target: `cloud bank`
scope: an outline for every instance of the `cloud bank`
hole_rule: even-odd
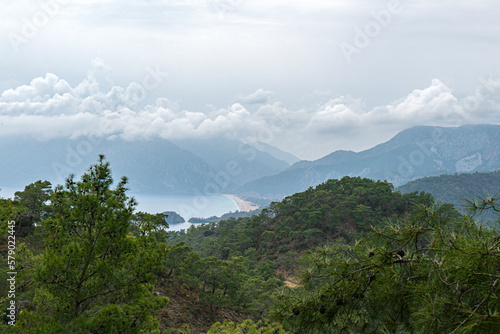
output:
[[[159,98],[153,103],[144,103],[149,92],[144,83],[133,82],[124,87],[113,85],[111,68],[100,59],[96,59],[86,77],[73,88],[67,81],[51,73],[35,78],[28,84],[3,91],[0,96],[0,137],[31,136],[40,139],[58,137],[101,136],[110,139],[121,137],[128,140],[134,140],[158,137],[168,139],[224,137],[249,141],[262,141],[279,147],[305,159],[318,158],[339,149],[363,150],[386,140],[405,128],[418,125],[456,126],[477,123],[500,123],[500,80],[493,78],[481,78],[475,91],[466,96],[460,97],[454,95],[453,89],[438,79],[434,79],[427,88],[416,89],[400,99],[368,110],[362,100],[347,96],[341,96],[325,101],[317,101],[313,106],[290,107],[284,102],[273,100],[275,93],[261,88],[249,94],[236,96],[231,104],[222,108],[213,107],[203,111],[186,110],[165,98]]]

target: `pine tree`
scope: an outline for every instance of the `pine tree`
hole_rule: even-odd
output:
[[[50,198],[52,193],[51,182],[39,180],[29,185],[24,188],[24,191],[16,191],[14,199],[24,209],[24,213],[17,223],[17,235],[21,237],[30,234],[34,230],[35,224],[40,221],[50,208],[47,204],[47,202]]]
[[[53,211],[51,217],[43,222],[45,233],[45,249],[33,275],[35,287],[34,310],[20,314],[18,324],[21,332],[30,333],[126,333],[153,332],[158,329],[158,323],[154,317],[154,311],[162,307],[169,301],[165,298],[152,296],[155,273],[160,270],[164,248],[157,240],[153,233],[142,233],[138,236],[128,235],[135,204],[134,200],[126,195],[127,178],[122,178],[113,191],[111,187],[113,182],[109,165],[101,155],[99,162],[91,167],[81,178],[80,182],[75,182],[73,175],[68,178],[64,187],[57,186],[51,199]]]
[[[419,212],[404,220],[391,221],[386,228],[376,228],[353,245],[325,246],[310,255],[310,265],[303,272],[302,286],[294,289],[284,288],[280,294],[272,315],[286,324],[285,328],[302,333],[498,333],[500,329],[500,237],[497,230],[483,230],[467,217],[460,219],[449,204],[435,207],[422,207]],[[476,204],[477,210],[498,209],[494,198]]]

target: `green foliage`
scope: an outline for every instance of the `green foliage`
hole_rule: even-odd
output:
[[[293,289],[283,288],[280,293],[272,315],[286,324],[286,328],[302,333],[350,333],[354,332],[417,333],[497,333],[500,326],[499,300],[500,236],[492,231],[482,231],[472,222],[466,219],[460,222],[456,213],[448,204],[435,208],[422,207],[418,213],[404,220],[395,220],[384,228],[376,228],[352,246],[323,247],[310,255],[309,264],[302,273],[302,287]]]
[[[143,212],[139,212],[134,215],[129,229],[134,235],[139,236],[154,236],[157,241],[164,243],[168,240],[168,234],[166,230],[169,226],[166,221],[167,215],[160,213],[155,214],[155,215]]]
[[[50,207],[47,203],[52,195],[51,183],[47,181],[42,181],[40,180],[25,187],[24,191],[19,191],[15,193],[14,200],[19,203],[20,206],[24,208],[23,213],[18,219],[17,223],[18,227],[17,235],[20,237],[25,236],[33,232],[36,223],[40,222],[43,219],[50,213]]]
[[[160,333],[156,313],[168,300],[154,295],[153,288],[175,299],[176,309],[162,310],[162,328],[168,327],[171,314],[189,315],[186,304],[203,311],[203,320],[192,329],[199,333],[217,320],[251,318],[256,321],[270,315],[284,325],[247,321],[237,323],[225,321],[214,324],[207,333],[286,333],[343,333],[496,333],[500,325],[498,290],[500,263],[500,238],[497,229],[480,230],[470,218],[464,218],[449,204],[433,206],[433,199],[428,193],[395,193],[390,183],[350,177],[325,182],[317,187],[288,197],[252,217],[225,220],[177,232],[166,232],[167,225],[164,214],[134,213],[135,201],[126,195],[126,178],[121,179],[113,190],[110,167],[102,158],[76,183],[71,175],[64,187],[58,185],[53,192],[48,182],[37,181],[16,194],[15,200],[0,199],[0,219],[16,221],[17,233],[22,235],[16,249],[19,316],[16,329],[0,324],[0,331],[26,333]],[[497,197],[469,201],[472,212],[500,212]],[[168,328],[165,333],[190,334],[191,322],[182,329]],[[299,285],[294,288],[283,287],[282,282],[294,286],[298,266],[302,266]],[[6,291],[5,268],[0,268],[0,291]],[[0,230],[0,245],[5,249],[6,226],[2,223]],[[5,309],[6,298],[0,300],[0,306]],[[175,327],[185,324],[184,320],[175,322]],[[188,303],[177,303],[183,297]]]
[[[232,219],[214,224],[209,224],[191,228],[186,231],[172,232],[169,239],[172,243],[183,242],[204,256],[214,256],[221,258],[242,255],[251,250],[252,261],[263,261],[267,259],[277,263],[281,267],[287,267],[293,270],[293,266],[286,258],[286,253],[292,251],[302,253],[316,246],[337,241],[342,239],[348,241],[354,240],[358,233],[370,230],[370,226],[379,224],[387,218],[394,217],[404,218],[418,204],[430,205],[433,201],[430,195],[413,193],[404,195],[393,191],[392,185],[386,182],[374,181],[368,179],[344,177],[340,180],[330,180],[312,189],[287,197],[281,202],[273,203],[260,214],[249,218]]]
[[[272,324],[259,322],[255,323],[250,320],[247,320],[239,324],[233,323],[234,322],[215,323],[206,334],[233,334],[237,333],[246,334],[287,334],[287,332],[283,329],[281,325],[274,323]]]
[[[117,184],[115,191],[110,188],[113,182],[109,166],[101,155],[99,163],[93,166],[84,174],[79,182],[75,182],[72,176],[67,180],[65,188],[57,186],[51,199],[53,213],[42,223],[45,230],[45,249],[34,271],[34,310],[21,313],[18,322],[21,332],[38,333],[87,333],[92,332],[121,333],[137,333],[145,331],[151,332],[159,327],[153,312],[166,304],[167,299],[152,296],[153,285],[155,278],[154,273],[160,269],[164,248],[149,232],[135,237],[127,235],[129,230],[135,204],[133,199],[126,196],[126,177]]]
[[[415,180],[399,187],[397,190],[406,193],[418,191],[422,191],[432,194],[436,201],[453,204],[461,213],[466,214],[470,206],[470,201],[486,199],[498,195],[500,187],[500,171],[488,173],[471,173],[448,175],[444,175],[432,177],[427,177]],[[496,218],[494,214],[488,212],[481,214],[479,218],[484,219],[490,222],[494,221]]]
[[[419,204],[431,204],[433,199],[428,195],[415,193],[404,195],[393,192],[392,185],[385,182],[376,182],[366,179],[345,177],[341,180],[331,180],[313,189],[285,198],[282,202],[274,203],[258,215],[248,218],[231,219],[190,228],[186,231],[169,232],[169,241],[175,245],[169,247],[171,251],[170,265],[167,265],[166,276],[171,278],[171,285],[180,291],[187,288],[201,289],[200,301],[207,304],[208,309],[215,311],[224,306],[240,308],[249,311],[255,319],[263,319],[273,303],[273,294],[285,279],[283,274],[293,276],[301,257],[309,250],[326,243],[339,243],[352,241],[359,233],[369,230],[371,225],[378,226],[386,217],[402,218],[409,214]],[[230,261],[238,258],[239,275],[227,276],[225,269]],[[232,277],[239,283],[225,286],[223,282],[229,281],[224,277]],[[185,247],[190,247],[198,256],[190,255]]]
[[[8,221],[18,221],[24,213],[24,209],[18,203],[13,201],[9,199],[0,199],[0,222],[1,220],[0,229],[0,237],[5,238],[7,235]]]
[[[261,263],[255,268],[250,268],[251,262],[241,256],[229,258],[225,260],[219,259],[213,256],[205,257],[201,256],[183,243],[179,243],[167,247],[167,251],[164,262],[163,277],[169,280],[169,287],[174,290],[174,296],[187,289],[200,291],[199,296],[201,303],[205,304],[212,313],[223,307],[241,308],[261,312],[262,305],[270,302],[270,291],[281,285],[281,281],[273,277],[275,264],[271,262]]]
[[[249,319],[248,319],[240,323],[228,322],[217,322],[211,326],[211,328],[204,334],[287,334],[287,333],[280,324],[274,323],[262,322],[260,321],[256,323]],[[183,328],[175,329],[168,329],[161,334],[192,334],[192,332],[187,325]]]
[[[0,266],[0,320],[0,332],[4,333],[17,333],[16,329],[6,323],[12,319],[7,318],[7,309],[11,301],[15,300],[17,306],[23,305],[23,295],[30,294],[29,289],[29,284],[32,279],[30,269],[34,266],[36,259],[33,255],[33,250],[24,243],[24,239],[21,235],[25,235],[29,233],[33,230],[33,226],[29,226],[24,219],[26,218],[27,208],[22,205],[17,201],[9,199],[0,199],[0,252],[2,261],[5,265]],[[15,299],[10,298],[10,287],[7,279],[12,275],[6,274],[11,271],[7,264],[9,255],[11,255],[10,261],[15,260],[16,281]],[[13,235],[8,232],[9,221],[15,221],[15,227]],[[8,250],[15,253],[10,254]]]

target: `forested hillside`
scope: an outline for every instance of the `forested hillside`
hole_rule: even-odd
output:
[[[271,260],[281,268],[287,270],[294,267],[299,254],[304,253],[315,246],[337,242],[351,242],[362,232],[370,230],[371,226],[376,226],[391,218],[402,218],[410,214],[417,205],[430,205],[433,201],[430,195],[422,193],[402,194],[394,192],[391,184],[367,179],[346,177],[339,180],[330,180],[318,186],[285,198],[283,201],[273,203],[259,215],[248,218],[232,219],[214,224],[208,224],[178,232],[170,232],[170,243],[183,242],[205,256],[215,256],[223,259],[233,256],[250,255],[259,261]]]
[[[396,188],[403,193],[420,192],[422,191],[431,194],[435,200],[444,203],[451,203],[461,212],[465,214],[470,208],[469,202],[472,200],[494,197],[500,194],[500,171],[489,173],[471,173],[447,175],[443,175],[435,177],[428,177],[416,180]],[[481,215],[481,218],[487,218],[491,221],[495,220],[496,216],[491,213]]]
[[[127,177],[113,183],[110,165],[102,158],[78,179],[69,177],[64,186],[53,187],[49,182],[38,181],[17,192],[14,199],[0,199],[0,251],[4,265],[0,269],[0,303],[3,321],[0,325],[2,333],[158,333],[166,334],[219,333],[279,334],[296,333],[497,333],[500,328],[499,290],[500,238],[497,229],[481,230],[471,218],[462,216],[449,204],[436,205],[431,195],[421,192],[402,194],[394,190],[392,184],[357,177],[332,180],[273,203],[256,216],[222,221],[191,228],[186,231],[166,233],[166,215],[135,212],[135,200],[127,195]],[[493,197],[472,202],[472,211],[499,211],[498,199]]]

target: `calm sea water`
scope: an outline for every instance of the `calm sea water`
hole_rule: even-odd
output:
[[[187,221],[182,224],[171,225],[169,230],[178,230],[190,228],[191,224],[187,222],[191,217],[201,217],[220,216],[226,213],[238,210],[236,203],[231,199],[222,195],[215,194],[201,195],[165,195],[159,196],[151,195],[129,194],[135,198],[138,203],[135,211],[142,211],[154,214],[166,211],[175,211]],[[20,189],[14,188],[1,188],[0,194],[0,198],[12,198],[15,192],[25,189],[21,186]]]
[[[220,216],[226,213],[238,210],[236,203],[231,199],[222,195],[213,194],[207,195],[170,195],[162,196],[140,195],[133,195],[138,203],[137,207],[137,211],[145,211],[153,214],[168,211],[175,211],[186,220],[186,223],[173,225],[168,229],[176,231],[189,228],[192,224],[187,222],[191,217],[201,217]]]

